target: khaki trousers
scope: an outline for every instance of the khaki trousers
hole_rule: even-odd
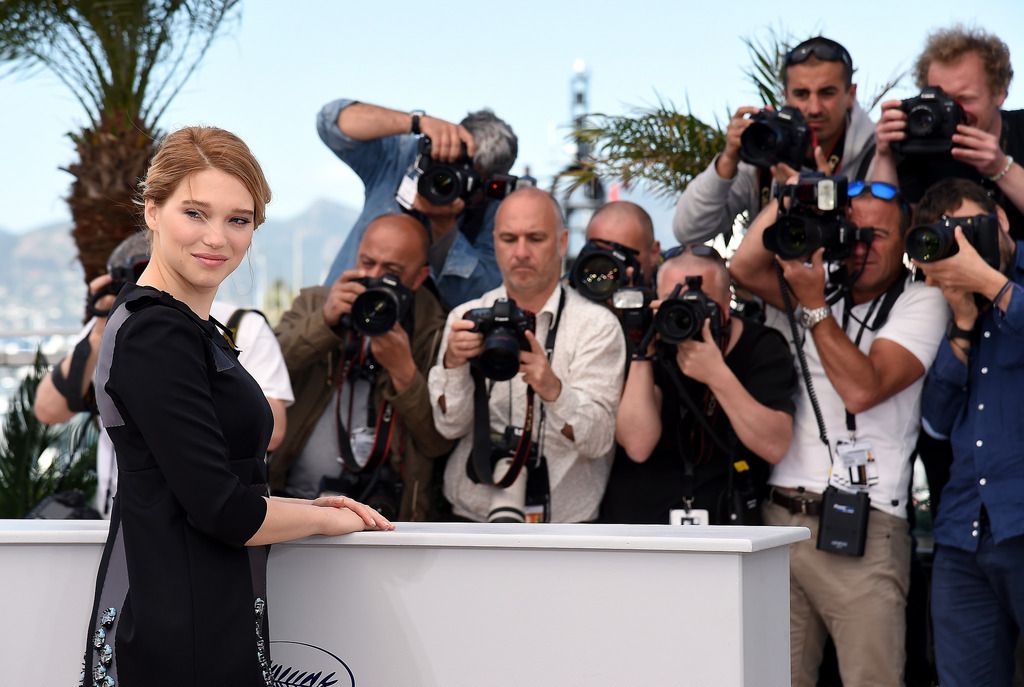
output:
[[[902,687],[905,661],[905,611],[909,579],[911,546],[907,520],[871,508],[865,554],[857,558],[816,550],[818,517],[792,513],[777,504],[766,502],[763,508],[764,524],[776,526],[802,526],[811,529],[811,539],[791,546],[791,666],[793,687],[815,687],[826,637],[831,635],[837,651],[841,677],[844,687]]]

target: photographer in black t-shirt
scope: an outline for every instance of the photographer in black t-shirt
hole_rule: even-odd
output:
[[[659,268],[657,283],[658,300],[651,304],[652,309],[662,308],[674,291],[684,294],[699,287],[715,303],[717,312],[703,321],[698,334],[677,344],[666,343],[661,333],[653,338],[646,357],[631,362],[616,420],[616,440],[622,447],[614,463],[601,510],[604,522],[645,523],[670,523],[670,511],[682,509],[676,521],[717,524],[757,524],[757,501],[763,493],[769,466],[784,457],[792,436],[796,375],[788,345],[779,332],[730,314],[730,277],[722,259],[705,245],[682,249]],[[674,323],[686,324],[684,317]]]

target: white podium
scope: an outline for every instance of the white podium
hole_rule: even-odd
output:
[[[789,603],[788,544],[808,538],[805,528],[564,525],[403,524],[394,532],[309,539],[273,547],[268,568],[273,669],[279,685],[318,687],[600,687],[652,687],[781,686],[789,684]],[[76,685],[106,522],[0,521],[0,649],[5,684]]]

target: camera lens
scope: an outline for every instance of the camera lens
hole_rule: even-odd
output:
[[[674,299],[664,301],[658,310],[655,319],[655,326],[663,343],[677,344],[695,337],[699,332],[703,323],[702,313],[697,312],[696,306],[692,302]]]
[[[515,331],[506,327],[496,327],[484,339],[484,350],[480,357],[480,363],[481,369],[485,376],[493,380],[504,381],[513,378],[519,371],[520,348],[519,339]]]
[[[913,259],[923,262],[932,262],[944,259],[952,254],[950,249],[952,248],[949,233],[929,224],[911,229],[908,233],[905,242],[905,249],[908,256]]]
[[[597,253],[579,259],[574,267],[574,285],[581,294],[594,301],[605,301],[625,282],[625,275],[623,265],[612,256],[605,253]]]
[[[387,289],[370,289],[359,295],[353,303],[351,314],[352,325],[355,330],[367,336],[379,336],[393,328],[399,317],[400,304],[396,296]]]
[[[748,126],[741,136],[741,147],[742,157],[745,161],[760,167],[766,167],[777,163],[782,141],[780,134],[770,124],[755,122]]]
[[[458,198],[462,190],[460,182],[456,173],[451,167],[443,165],[436,165],[422,175],[418,184],[418,192],[434,205],[445,205],[450,204]]]
[[[819,228],[800,217],[787,216],[779,219],[776,225],[776,242],[775,251],[783,259],[794,259],[809,255],[821,245],[821,233]]]
[[[932,108],[926,105],[917,105],[908,113],[907,122],[907,135],[915,137],[923,137],[931,135],[936,126],[936,115]]]

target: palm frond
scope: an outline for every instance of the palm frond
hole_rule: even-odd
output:
[[[596,178],[619,179],[626,188],[641,184],[656,196],[671,198],[680,193],[694,176],[704,169],[725,142],[720,129],[703,122],[694,115],[678,111],[672,103],[659,99],[657,106],[635,109],[632,114],[618,116],[596,113],[587,115],[582,126],[572,132],[571,137],[587,143],[593,152],[592,159],[583,161],[558,175],[554,183],[555,190],[567,183],[570,191],[591,182]]]

